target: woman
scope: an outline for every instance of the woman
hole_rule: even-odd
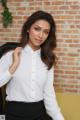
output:
[[[60,111],[60,109],[57,103],[53,86],[53,78],[54,80],[53,72],[54,68],[53,66],[55,62],[55,55],[53,51],[56,47],[56,39],[55,32],[56,30],[55,23],[52,17],[49,13],[42,11],[38,11],[34,13],[33,13],[24,24],[22,30],[21,34],[20,47],[18,47],[14,50],[10,51],[4,55],[0,61],[0,86],[2,86],[7,83],[6,92],[6,103],[5,110],[6,120],[64,120],[64,118]]]

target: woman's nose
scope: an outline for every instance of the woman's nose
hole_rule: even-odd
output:
[[[43,33],[42,30],[39,34],[39,37],[42,38],[43,37]]]

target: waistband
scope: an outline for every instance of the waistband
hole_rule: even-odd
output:
[[[30,117],[28,118],[33,117],[34,118],[38,116],[43,115],[46,113],[44,105],[44,102],[43,101],[35,102],[28,102],[30,103],[26,102],[28,103],[24,102],[20,102],[12,101],[7,101],[5,107],[5,114],[8,114],[22,117],[24,116],[25,117]]]

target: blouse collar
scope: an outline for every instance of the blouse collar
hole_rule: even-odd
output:
[[[25,51],[28,52],[36,53],[40,53],[41,49],[41,48],[34,51],[30,46],[28,43],[24,48]]]

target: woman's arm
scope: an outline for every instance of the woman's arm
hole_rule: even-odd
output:
[[[49,69],[48,75],[48,79],[45,86],[44,91],[44,102],[47,113],[51,116],[53,120],[64,120],[64,118],[61,112],[56,99],[55,91],[53,86],[54,76],[54,72],[52,67],[50,71]]]
[[[8,70],[3,73],[1,74],[0,72],[0,87],[4,86],[7,82],[8,84],[8,82],[12,77],[12,76],[9,72]]]
[[[16,70],[19,65],[20,61],[20,59],[21,47],[19,47],[15,49],[13,53],[12,51],[10,52],[9,52],[3,56],[0,60],[0,87],[2,87],[4,85],[12,78],[13,74]]]
[[[0,87],[1,87],[7,83],[10,79],[12,76],[9,72],[9,70],[8,72],[9,66],[12,62],[12,56],[11,58],[12,54],[12,51],[9,52],[4,55],[3,56],[0,60]]]
[[[14,51],[12,57],[12,63],[10,67],[9,66],[9,70],[10,74],[13,74],[15,72],[19,65],[20,61],[20,56],[22,48],[21,47],[17,47]]]

